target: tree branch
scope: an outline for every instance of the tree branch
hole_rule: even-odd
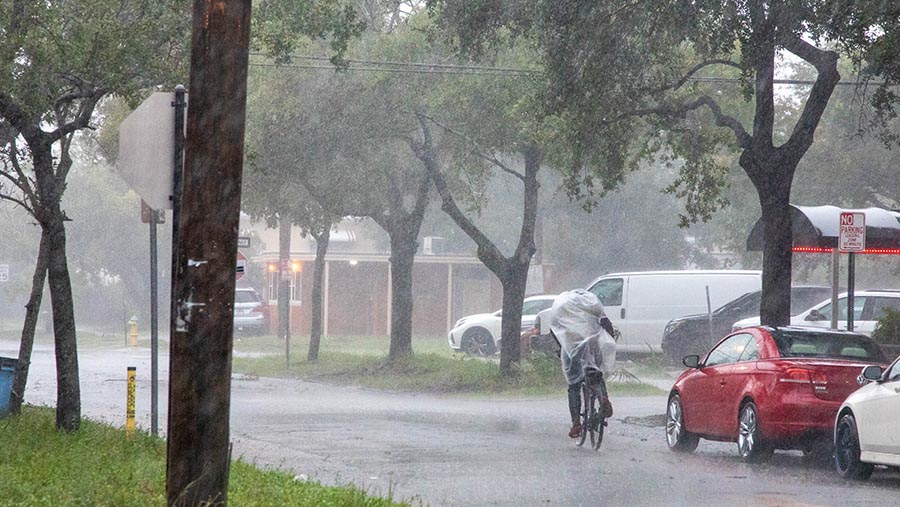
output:
[[[0,91],[0,115],[20,134],[25,138],[26,142],[30,142],[38,137],[41,132],[36,122],[32,122],[26,113],[9,95],[4,92]]]
[[[3,200],[15,203],[16,204],[26,210],[31,216],[36,218],[35,214],[34,209],[30,206],[23,200],[17,199],[10,195],[0,192],[0,200]]]
[[[752,139],[741,123],[735,118],[724,113],[718,103],[712,97],[704,95],[691,102],[686,103],[678,106],[662,106],[654,108],[648,108],[636,110],[622,116],[637,116],[654,115],[684,118],[688,112],[696,110],[704,106],[708,107],[714,117],[716,126],[729,128],[735,135],[738,142],[742,149],[748,149],[751,147]]]
[[[456,203],[446,183],[437,166],[433,153],[431,133],[426,122],[424,114],[417,112],[416,116],[422,128],[424,140],[419,150],[416,150],[416,156],[422,161],[442,200],[442,208],[453,220],[478,246],[478,258],[495,274],[501,274],[507,260],[493,242],[483,234],[480,230],[460,209]]]
[[[29,201],[34,205],[39,205],[40,201],[37,196],[34,190],[36,184],[33,180],[29,179],[27,175],[19,163],[18,158],[18,149],[15,140],[13,140],[10,148],[9,159],[12,166],[17,175],[18,179],[16,185],[26,196]]]
[[[455,130],[452,128],[443,124],[432,117],[418,112],[417,115],[421,114],[422,117],[427,119],[434,124],[443,130],[464,140],[475,148],[471,152],[491,163],[497,166],[498,168],[524,182],[526,176],[510,168],[497,159],[494,155],[485,153],[478,144],[478,143],[464,134]]]
[[[72,121],[59,127],[55,130],[47,133],[47,137],[51,142],[55,142],[65,136],[88,126],[96,105],[99,101],[108,91],[103,88],[95,90],[86,98],[81,102],[78,113]]]
[[[661,86],[657,88],[645,91],[651,94],[661,93],[668,90],[676,90],[680,88],[685,84],[699,71],[706,67],[716,65],[724,65],[743,70],[739,63],[725,59],[711,59],[699,63],[685,73],[680,79],[673,83]]]
[[[789,37],[782,42],[787,50],[813,65],[817,69],[818,75],[806,101],[804,107],[788,141],[782,147],[786,153],[794,153],[801,157],[812,144],[815,131],[827,106],[829,100],[841,76],[837,68],[838,56],[836,52],[820,49],[798,37]]]

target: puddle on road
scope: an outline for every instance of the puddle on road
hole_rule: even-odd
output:
[[[656,414],[654,415],[646,416],[642,417],[630,416],[624,418],[623,421],[626,424],[630,424],[645,427],[665,427],[666,423],[666,418],[665,414]]]

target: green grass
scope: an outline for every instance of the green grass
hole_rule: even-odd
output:
[[[165,443],[161,439],[138,432],[128,439],[122,430],[91,421],[83,421],[80,431],[70,434],[57,432],[54,427],[54,414],[52,410],[26,407],[21,416],[0,421],[0,506],[58,506],[136,507],[165,505]],[[278,506],[381,506],[404,505],[385,498],[373,497],[354,487],[327,487],[315,482],[295,481],[292,475],[277,471],[262,471],[240,460],[231,465],[228,496],[230,505],[255,507]]]
[[[127,345],[126,338],[123,330],[117,332],[108,330],[88,330],[81,328],[77,328],[77,344],[79,348],[92,349],[98,348],[119,347]],[[35,331],[35,343],[41,345],[53,344],[53,335],[42,328]],[[6,329],[0,333],[0,339],[19,342],[21,338],[21,329],[14,330],[10,329]],[[149,339],[144,340],[139,340],[139,345],[149,347]]]
[[[525,395],[529,396],[560,395],[566,387],[558,359],[537,355],[532,359],[523,361],[512,378],[501,377],[497,361],[468,357],[451,352],[445,340],[413,340],[414,356],[390,364],[385,361],[389,346],[388,337],[368,337],[330,338],[322,342],[318,362],[306,362],[308,342],[306,337],[291,339],[291,368],[286,368],[283,341],[270,337],[242,337],[240,341],[235,339],[234,372],[258,376],[305,379],[344,385],[355,385],[378,389],[456,394]],[[610,383],[609,388],[613,395],[653,395],[663,393],[652,385],[625,383]]]

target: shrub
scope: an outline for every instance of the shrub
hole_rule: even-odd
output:
[[[885,313],[877,322],[872,335],[873,340],[880,344],[900,345],[900,310],[890,309],[885,309]]]

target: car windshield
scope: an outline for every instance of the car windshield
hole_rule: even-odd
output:
[[[257,294],[253,291],[235,291],[235,303],[259,303],[260,300]]]
[[[714,311],[713,314],[728,314],[742,310],[749,310],[754,308],[758,312],[760,301],[760,292],[758,291],[747,293],[725,304]]]
[[[808,357],[885,362],[882,352],[872,340],[864,336],[847,333],[777,330],[772,334],[781,357]]]

